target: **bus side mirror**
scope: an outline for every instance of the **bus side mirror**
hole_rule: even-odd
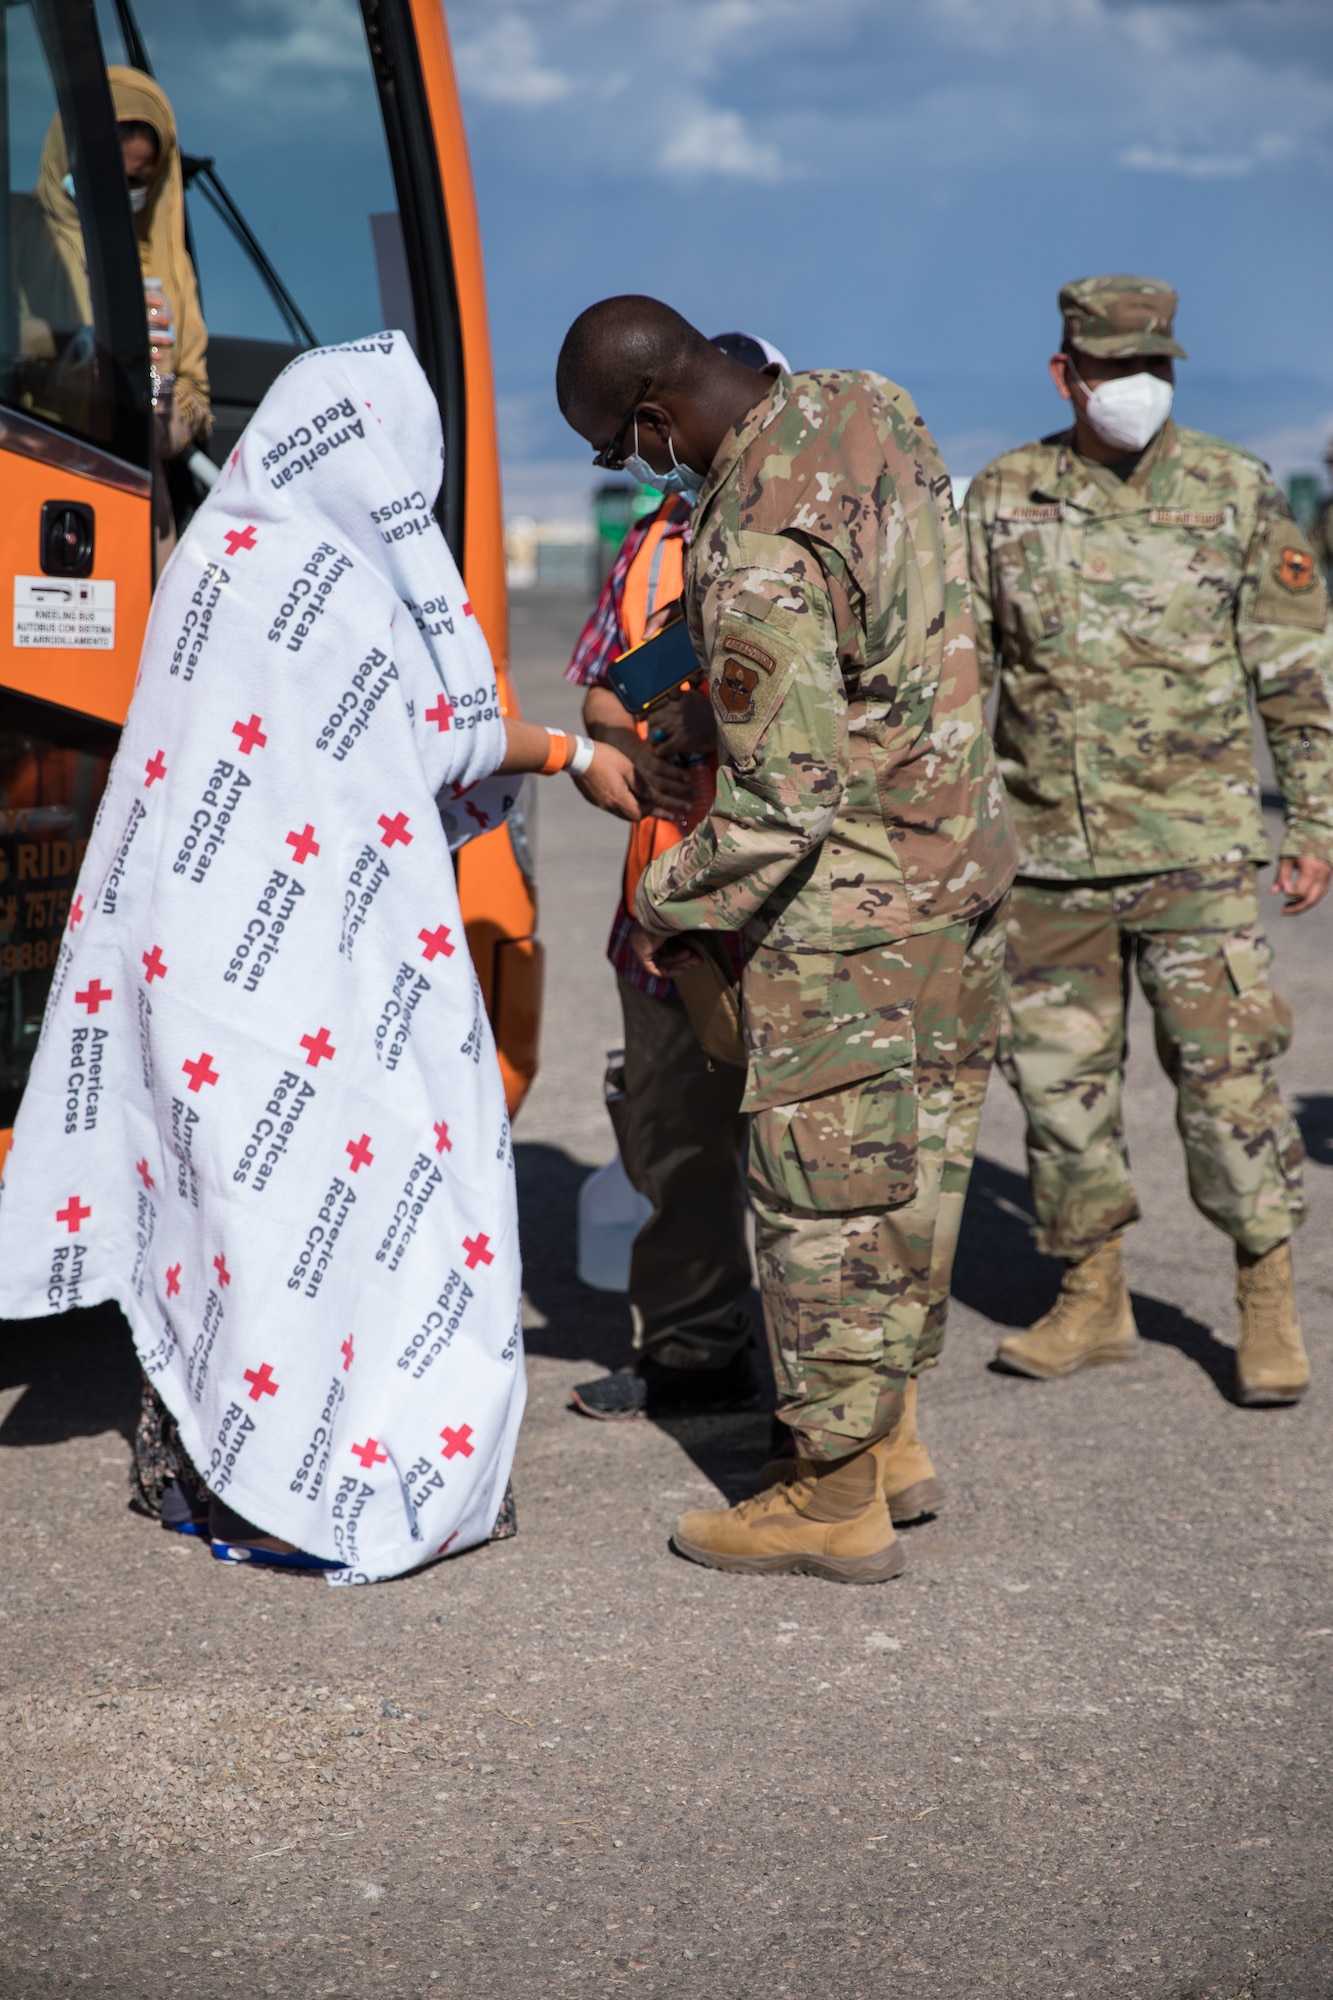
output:
[[[92,574],[95,546],[93,509],[85,504],[63,501],[47,501],[42,505],[40,531],[40,567],[44,574],[75,578],[86,578]]]

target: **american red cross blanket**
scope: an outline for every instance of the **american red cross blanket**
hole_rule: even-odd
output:
[[[486,1538],[502,1501],[524,1400],[515,1191],[508,1117],[490,1029],[463,931],[449,847],[502,817],[513,782],[493,777],[505,747],[492,660],[432,511],[443,447],[437,406],[402,334],[302,356],[279,377],[164,572],[148,626],[138,685],[78,884],[0,1198],[0,1313],[27,1318],[114,1298],[128,1316],[142,1362],[210,1489],[265,1530],[342,1566],[335,1580],[383,1578]]]

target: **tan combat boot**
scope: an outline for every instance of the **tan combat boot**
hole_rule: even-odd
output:
[[[1044,1379],[1063,1376],[1091,1364],[1133,1359],[1140,1343],[1121,1261],[1122,1237],[1118,1232],[1080,1261],[1067,1264],[1059,1296],[1053,1308],[1029,1328],[1006,1337],[997,1348],[995,1363],[1012,1372]]]
[[[917,1378],[909,1378],[904,1389],[904,1408],[902,1416],[887,1436],[870,1447],[879,1469],[882,1490],[894,1527],[906,1525],[941,1511],[945,1494],[916,1426]],[[770,1460],[759,1473],[759,1488],[795,1478],[799,1461],[794,1456]]]
[[[880,1469],[881,1485],[893,1524],[904,1525],[940,1511],[945,1493],[916,1427],[918,1378],[912,1377],[905,1384],[903,1414],[888,1436],[872,1447]]]
[[[1309,1384],[1309,1367],[1297,1314],[1290,1243],[1285,1242],[1253,1261],[1242,1262],[1238,1249],[1236,1296],[1242,1324],[1236,1358],[1236,1392],[1239,1403],[1249,1406],[1298,1402]]]
[[[705,1566],[754,1574],[798,1573],[846,1583],[878,1583],[899,1574],[904,1560],[880,1486],[877,1463],[872,1452],[867,1450],[831,1464],[799,1459],[794,1475],[764,1488],[753,1497],[725,1510],[695,1510],[681,1517],[671,1541],[679,1553]]]

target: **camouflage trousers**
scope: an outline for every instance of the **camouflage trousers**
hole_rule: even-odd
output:
[[[761,949],[745,968],[744,997],[752,1060],[747,1103],[753,1106],[749,1182],[756,1219],[760,1281],[781,1417],[798,1432],[804,1454],[835,1460],[888,1433],[901,1413],[906,1380],[937,1361],[943,1342],[953,1263],[994,1049],[1002,996],[1004,936],[1002,905],[978,921],[853,954],[778,954]]]
[[[1077,885],[1021,880],[1012,891],[1008,925],[1008,1001],[998,1060],[1026,1110],[1029,1166],[1041,1249],[1065,1259],[1080,1258],[1140,1214],[1131,1181],[1122,1113],[1128,1001],[1133,970],[1153,1011],[1156,1051],[1175,1091],[1191,1196],[1200,1211],[1250,1253],[1261,1254],[1286,1240],[1304,1218],[1301,1139],[1276,1086],[1271,1064],[1291,1039],[1291,1011],[1268,983],[1272,951],[1260,927],[1255,869],[1248,863]]]

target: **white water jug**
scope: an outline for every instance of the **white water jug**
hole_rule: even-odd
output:
[[[583,1283],[594,1289],[623,1293],[628,1291],[631,1251],[635,1237],[652,1213],[651,1204],[632,1187],[618,1153],[609,1163],[592,1173],[581,1185],[578,1198],[577,1275]]]

